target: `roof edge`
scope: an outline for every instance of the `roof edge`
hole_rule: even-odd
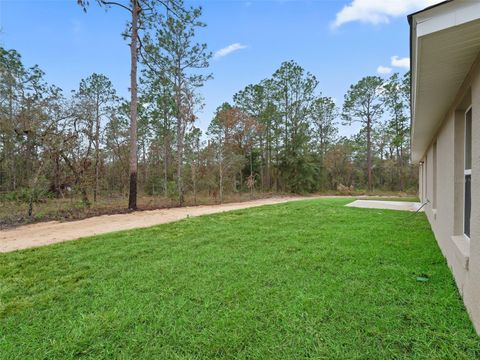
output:
[[[441,2],[430,6],[423,9],[415,12],[408,15],[407,16],[408,21],[411,27],[412,23],[411,23],[413,16],[414,16],[424,12],[446,4],[455,1],[453,0],[445,0]]]

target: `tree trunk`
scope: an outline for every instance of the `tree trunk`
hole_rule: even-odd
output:
[[[275,147],[276,145],[275,154],[276,163],[275,166],[275,192],[278,192],[279,186],[279,140],[277,135],[276,140],[276,142]]]
[[[183,177],[183,140],[182,121],[179,116],[177,120],[177,184],[178,194],[179,206],[184,206],[184,200]]]
[[[191,169],[192,182],[193,200],[195,206],[196,204],[196,166],[194,160],[192,160]]]
[[[61,192],[60,185],[60,179],[59,181],[60,173],[60,160],[58,154],[54,154],[54,165],[53,184],[54,192],[57,198],[61,195],[63,199],[63,193]]]
[[[264,142],[263,137],[262,135],[260,138],[260,149],[259,153],[261,154],[260,165],[260,177],[261,181],[260,185],[262,193],[264,191],[265,181],[265,168],[266,154]]]
[[[371,138],[371,120],[372,119],[368,118],[367,123],[367,162],[368,182],[368,191],[372,191],[373,190],[372,183],[372,169]]]
[[[219,191],[220,203],[223,203],[223,160],[221,160],[219,165]]]
[[[268,189],[268,191],[271,191],[272,186],[271,179],[271,172],[272,146],[272,142],[270,134],[270,130],[268,126],[267,128],[267,152],[266,167],[267,167],[266,171],[267,177],[266,181]]]
[[[168,150],[166,140],[165,138],[164,143],[164,159],[163,163],[164,179],[164,196],[165,198],[168,197],[168,160],[167,162],[168,156]]]
[[[130,51],[131,53],[131,72],[130,76],[131,84],[131,110],[130,137],[130,182],[129,201],[128,208],[131,210],[137,210],[137,60],[138,50],[137,46],[138,38],[138,17],[140,9],[139,8],[138,0],[132,0],[132,23]]]
[[[33,206],[34,194],[36,190],[36,186],[41,172],[43,168],[44,162],[42,161],[39,166],[35,175],[33,179],[32,184],[30,188],[29,200],[28,215],[31,218],[33,215]]]
[[[250,175],[249,175],[253,180],[253,148],[254,147],[250,148],[250,165],[249,163],[250,167]],[[247,180],[247,185],[248,183],[248,178]]]
[[[93,196],[93,202],[95,203],[97,200],[97,195],[99,188],[99,167],[100,163],[99,148],[100,125],[99,106],[98,100],[97,98],[96,111],[96,119],[95,140],[95,184]]]
[[[81,192],[82,196],[82,200],[83,204],[87,207],[90,207],[90,203],[88,197],[87,191],[84,185],[82,185]]]
[[[145,140],[143,140],[142,143],[142,167],[143,177],[141,182],[140,183],[141,185],[144,190],[147,182],[148,174],[147,158],[146,155],[146,151]]]
[[[403,149],[400,145],[400,147],[397,147],[397,154],[399,165],[399,177],[400,191],[404,191],[404,187],[403,170]]]
[[[192,166],[193,185],[193,189],[194,205],[197,205],[197,199],[196,180],[196,172],[198,168],[199,170],[200,164],[200,150],[199,139],[197,139],[196,143],[197,159],[197,163],[195,164],[195,160],[193,158],[192,160],[192,164],[194,164],[193,168]]]

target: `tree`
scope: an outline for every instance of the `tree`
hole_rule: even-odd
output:
[[[219,185],[219,190],[220,202],[223,202],[224,190],[224,184],[226,179],[230,179],[231,186],[232,190],[236,190],[236,174],[240,173],[245,163],[245,157],[241,154],[241,150],[236,139],[236,133],[235,129],[238,121],[238,109],[233,108],[229,103],[224,103],[217,108],[215,115],[208,127],[208,133],[211,137],[212,143],[215,149],[215,157],[218,165]]]
[[[17,186],[31,178],[35,172],[34,168],[37,161],[36,140],[38,133],[48,119],[44,110],[52,93],[57,93],[58,88],[48,86],[44,80],[44,74],[37,65],[26,69],[21,60],[20,54],[14,50],[7,50],[0,47],[0,133],[2,141],[2,169],[5,165],[9,184],[7,190],[16,190]]]
[[[62,126],[61,138],[57,145],[57,150],[66,167],[65,172],[69,171],[69,176],[74,179],[70,184],[74,193],[80,194],[84,206],[89,208],[90,202],[88,195],[88,189],[91,185],[89,181],[91,179],[88,175],[91,167],[91,157],[93,145],[93,137],[91,136],[94,126],[94,122],[93,118],[89,116],[90,108],[85,111],[76,103],[71,101],[66,105],[68,114]]]
[[[344,137],[342,137],[330,148],[325,157],[324,163],[327,171],[330,184],[330,188],[336,190],[339,185],[349,186],[353,185],[354,179],[354,165],[352,161],[353,149],[351,140]]]
[[[175,16],[168,15],[162,26],[157,28],[153,39],[148,38],[146,42],[146,60],[151,70],[150,74],[160,73],[169,83],[173,92],[174,108],[174,116],[176,124],[177,189],[179,205],[184,206],[183,167],[185,130],[188,124],[193,123],[195,119],[195,109],[202,106],[201,100],[196,91],[212,76],[198,71],[208,67],[212,54],[207,51],[207,45],[194,42],[197,29],[206,26],[199,19],[202,13],[201,8],[193,8],[187,13]]]
[[[194,205],[198,204],[197,203],[197,184],[198,174],[200,167],[201,138],[202,134],[201,130],[193,125],[192,127],[186,136],[186,143],[187,149],[188,159],[190,163],[190,167]]]
[[[358,83],[351,85],[349,90],[345,95],[342,116],[346,124],[350,124],[353,122],[359,122],[362,126],[366,137],[367,157],[367,168],[368,188],[369,192],[373,190],[372,166],[372,133],[374,125],[379,121],[383,112],[383,102],[382,95],[384,82],[379,76],[368,76],[361,79]]]
[[[404,152],[406,139],[408,138],[409,128],[409,119],[406,115],[405,111],[408,109],[405,102],[406,100],[403,91],[403,85],[398,73],[395,73],[389,78],[384,87],[383,100],[389,112],[388,129],[392,137],[392,143],[395,148],[396,154],[399,184],[400,190],[404,191]]]
[[[142,37],[144,46],[139,54],[142,63],[137,110],[138,186],[150,195],[178,196],[178,204],[183,204],[187,194],[192,194],[195,204],[200,194],[206,193],[223,202],[227,194],[250,191],[251,197],[255,189],[270,191],[310,192],[320,190],[351,191],[351,187],[392,190],[410,189],[416,185],[416,171],[409,161],[408,102],[409,77],[394,75],[383,84],[377,77],[367,77],[349,89],[342,115],[347,124],[358,120],[362,125],[359,131],[347,138],[337,138],[337,109],[333,100],[319,93],[316,78],[294,62],[283,63],[273,76],[245,88],[234,95],[234,106],[224,102],[217,110],[205,138],[194,124],[203,103],[199,89],[209,77],[205,69],[210,56],[204,44],[196,44],[194,36],[200,14],[192,9],[191,16],[163,16],[158,24]],[[77,197],[87,210],[93,190],[93,201],[100,191],[111,196],[130,196],[131,102],[115,98],[115,89],[105,76],[95,74],[81,81],[79,89],[66,98],[61,90],[45,82],[43,73],[37,66],[25,67],[18,52],[0,48],[0,186],[2,198],[16,199],[28,205],[28,215],[32,216],[36,202],[56,197],[69,198],[76,211],[83,208],[73,204]]]
[[[129,126],[130,104],[126,101],[121,101],[117,107],[110,115],[105,128],[105,153],[108,172],[106,172],[106,180],[109,189],[114,189],[118,191],[123,195],[128,193],[127,189],[129,182],[128,174],[129,164]]]
[[[0,158],[1,162],[0,184],[4,190],[15,191],[19,190],[28,196],[23,197],[28,204],[28,217],[33,216],[33,204],[38,195],[40,179],[44,179],[42,192],[46,192],[48,181],[45,177],[52,157],[54,157],[52,147],[56,143],[58,124],[61,119],[59,113],[63,99],[60,88],[46,83],[43,71],[37,66],[26,68],[22,63],[20,54],[14,50],[8,50],[0,48]]]
[[[336,119],[338,116],[338,110],[332,98],[319,96],[312,102],[311,114],[313,129],[313,136],[318,148],[320,180],[322,189],[326,180],[324,169],[324,160],[329,148],[334,142],[338,132],[336,124]]]
[[[283,152],[281,168],[283,174],[284,188],[291,191],[302,191],[309,190],[313,185],[315,181],[315,165],[312,158],[308,152],[309,133],[310,129],[308,121],[311,108],[311,104],[315,97],[315,90],[318,85],[317,77],[306,71],[294,61],[289,61],[281,64],[280,68],[272,75],[272,85],[274,93],[275,104],[278,111],[283,118]]]
[[[259,84],[249,85],[242,90],[236,93],[233,98],[236,106],[251,117],[256,123],[256,134],[258,141],[259,151],[261,155],[260,173],[262,190],[264,189],[266,183],[269,188],[271,185],[272,141],[273,141],[274,117],[275,109],[270,98],[270,89],[268,81],[263,81]]]
[[[4,190],[16,190],[17,186],[17,170],[15,164],[16,140],[15,142],[17,117],[20,111],[23,88],[27,75],[19,53],[14,50],[7,50],[2,47],[0,50],[0,105],[1,113],[0,132],[2,141],[1,148],[2,151],[1,158],[2,173],[6,175],[2,176],[5,185]]]
[[[130,60],[131,64],[130,81],[130,90],[131,94],[130,109],[130,178],[129,201],[128,208],[131,210],[137,210],[137,169],[138,165],[137,150],[137,105],[138,101],[137,88],[137,73],[138,57],[142,42],[140,33],[141,29],[146,32],[151,29],[152,25],[160,20],[161,16],[161,10],[166,9],[174,13],[185,11],[178,5],[179,1],[169,0],[130,0],[123,3],[105,0],[97,0],[97,3],[101,6],[107,7],[114,6],[122,8],[130,13],[131,18],[127,26],[127,31],[123,34],[124,38],[130,38]],[[87,0],[77,0],[77,3],[86,11],[89,1]]]
[[[101,123],[106,122],[106,118],[111,112],[114,107],[117,100],[116,92],[110,80],[105,75],[93,73],[93,74],[86,78],[81,80],[79,89],[75,96],[80,101],[86,101],[94,113],[94,133],[92,134],[94,143],[95,151],[94,158],[95,180],[93,197],[93,201],[96,202],[99,189],[100,161]]]
[[[168,79],[152,66],[143,69],[141,81],[144,86],[142,90],[145,101],[148,104],[147,109],[150,127],[153,133],[155,145],[161,153],[158,157],[161,158],[163,175],[163,193],[166,198],[168,195],[168,186],[170,167],[172,156],[172,147],[175,137],[174,119],[175,111],[175,103],[172,86]]]

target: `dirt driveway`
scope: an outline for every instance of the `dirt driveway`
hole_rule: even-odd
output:
[[[159,224],[167,223],[183,219],[189,216],[196,216],[254,207],[263,205],[284,203],[290,201],[312,199],[316,197],[273,197],[275,198],[262,199],[238,203],[233,203],[218,205],[210,205],[134,212],[126,214],[106,215],[94,217],[76,221],[64,222],[55,221],[21,226],[17,228],[0,231],[0,252],[9,252],[22,249],[47,245],[116,231],[147,227]]]

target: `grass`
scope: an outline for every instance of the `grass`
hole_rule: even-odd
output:
[[[473,329],[448,269],[423,214],[407,219],[410,213],[344,207],[348,199],[302,201],[194,218],[146,229],[116,233],[35,249],[0,255],[0,358],[5,359],[87,358],[204,359],[476,359],[480,358],[480,342]],[[427,282],[416,281],[418,276],[429,277]]]

